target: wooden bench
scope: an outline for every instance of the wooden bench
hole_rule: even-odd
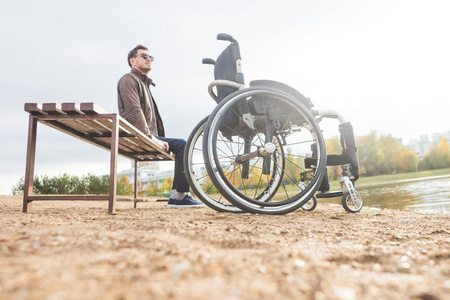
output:
[[[24,184],[23,212],[31,211],[33,201],[64,200],[82,200],[86,201],[97,200],[109,200],[109,213],[114,214],[116,210],[116,201],[134,201],[134,208],[136,204],[144,199],[137,199],[138,185],[138,162],[145,161],[161,161],[174,160],[174,155],[165,151],[162,142],[154,137],[150,137],[144,134],[128,122],[115,113],[107,113],[93,103],[83,103],[79,105],[74,103],[64,103],[60,105],[55,103],[45,103],[41,105],[36,103],[26,103],[24,108],[29,114],[29,122],[26,167]],[[50,126],[53,128],[111,152],[110,159],[110,182],[108,195],[33,195],[34,171],[37,134],[37,122]],[[120,198],[116,197],[117,183],[117,163],[118,155],[135,161],[134,198]]]

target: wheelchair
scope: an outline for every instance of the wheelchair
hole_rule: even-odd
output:
[[[362,196],[355,189],[355,183],[359,176],[359,165],[352,125],[338,112],[331,110],[314,110],[312,101],[293,88],[280,82],[265,80],[250,81],[249,87],[245,87],[238,42],[229,34],[218,34],[217,39],[230,43],[216,60],[208,58],[203,59],[203,64],[214,65],[214,81],[209,84],[208,89],[209,95],[218,103],[210,115],[201,120],[194,129],[187,140],[184,158],[186,177],[194,194],[204,203],[216,211],[237,213],[286,214],[301,208],[307,211],[315,210],[318,198],[341,197],[341,203],[345,210],[352,213],[360,211],[363,206]],[[319,124],[325,118],[338,119],[342,154],[327,155],[324,139]],[[342,166],[341,184],[342,191],[331,192],[326,166]]]

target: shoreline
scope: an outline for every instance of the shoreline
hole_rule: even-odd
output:
[[[22,196],[0,196],[0,299],[7,299],[140,299],[144,298],[173,299],[346,299],[445,299],[450,297],[450,223],[447,214],[414,210],[395,210],[364,208],[358,214],[349,214],[340,206],[320,203],[313,212],[298,211],[281,216],[218,213],[208,208],[188,209],[167,209],[164,202],[140,203],[135,210],[132,203],[118,202],[117,215],[107,215],[107,202],[61,201],[37,202],[29,214],[21,213]]]
[[[440,175],[423,177],[415,178],[402,179],[390,181],[384,181],[367,183],[357,184],[358,187],[366,187],[380,185],[386,185],[399,183],[403,183],[419,181],[430,180],[448,178],[450,178],[450,174],[446,174],[444,175]]]

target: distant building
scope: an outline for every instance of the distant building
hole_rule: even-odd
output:
[[[447,142],[450,142],[450,131],[448,131],[443,134],[444,136],[447,140]]]
[[[140,161],[142,162],[138,162],[138,167],[147,167],[147,168],[152,170],[159,171],[160,169],[160,167],[159,162],[155,161]],[[134,168],[134,161],[131,161],[131,168]]]
[[[421,148],[422,150],[421,144],[419,140],[418,140],[415,139],[410,141],[408,146],[417,154],[420,156],[418,157],[422,157],[423,154]]]
[[[147,164],[143,166],[138,166],[138,179],[140,182],[147,183],[150,181],[158,181],[158,188],[162,184],[163,180],[172,177],[173,179],[174,172],[173,170],[159,171],[159,167],[155,168],[155,164]],[[118,175],[119,179],[122,175],[126,175],[130,183],[133,183],[135,178],[134,161],[133,164],[133,168],[121,171]]]
[[[444,133],[433,133],[431,136],[431,142],[428,135],[424,135],[420,136],[419,140],[414,139],[410,141],[408,146],[416,152],[419,156],[420,158],[424,157],[422,156],[431,149],[432,145],[438,143],[440,138],[443,136],[446,138],[448,143],[450,143],[450,131],[448,131]]]
[[[433,133],[431,136],[431,143],[434,144],[438,142],[441,136],[442,138],[443,134],[441,133]]]

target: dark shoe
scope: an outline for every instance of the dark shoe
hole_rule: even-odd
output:
[[[167,208],[172,208],[174,205],[176,200],[171,198],[169,198],[167,206]]]
[[[187,195],[181,200],[179,200],[169,199],[168,208],[187,208],[202,207],[206,207],[206,205],[200,202],[195,200],[192,196],[188,195]],[[173,200],[174,203],[169,206],[169,204],[172,202],[169,200]]]

